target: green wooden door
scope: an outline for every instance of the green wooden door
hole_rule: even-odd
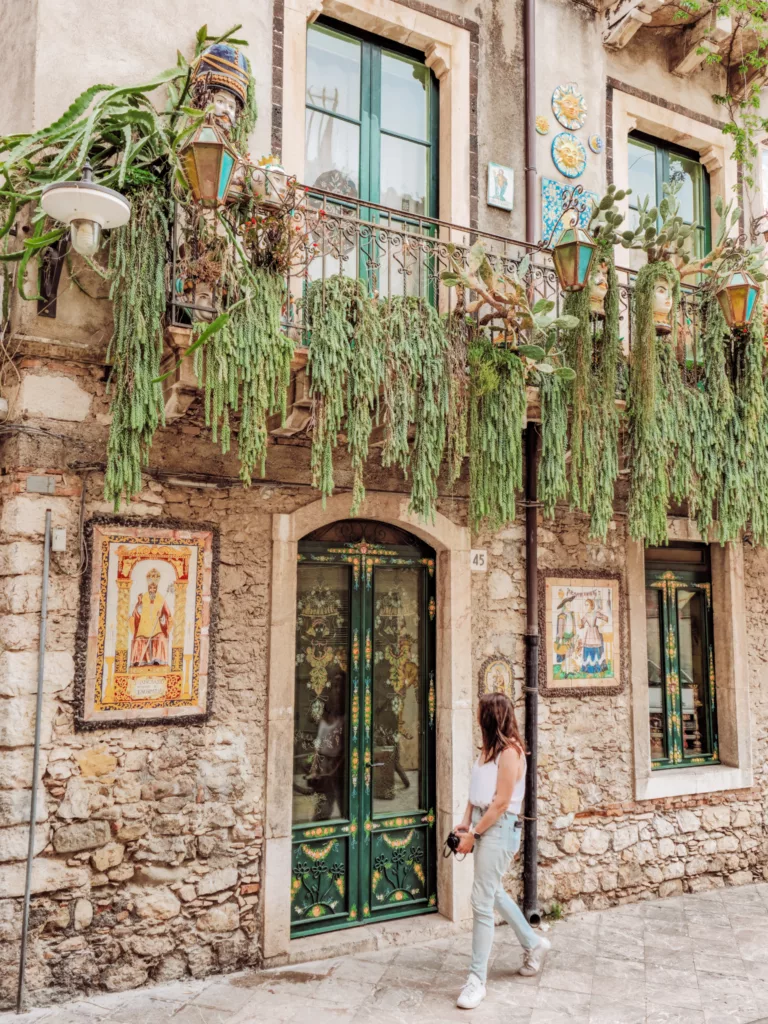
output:
[[[435,561],[433,555],[415,544],[372,544],[364,542],[302,542],[298,559],[293,795],[293,842],[291,892],[291,921],[293,935],[352,926],[378,919],[436,911],[435,810]]]

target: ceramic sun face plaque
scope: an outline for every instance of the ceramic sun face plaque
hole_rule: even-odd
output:
[[[535,120],[535,127],[538,134],[543,135],[547,135],[550,130],[550,124],[548,118],[542,115],[538,115]]]
[[[602,138],[599,134],[591,134],[588,139],[588,144],[591,151],[596,154],[602,153],[604,148],[604,142]]]
[[[569,178],[577,178],[585,171],[587,157],[585,147],[578,138],[567,132],[563,132],[554,137],[552,144],[552,156],[554,164],[560,173]]]
[[[583,96],[574,82],[566,85],[556,87],[552,96],[552,108],[558,122],[564,127],[572,131],[582,128],[586,120],[587,110],[586,104]]]

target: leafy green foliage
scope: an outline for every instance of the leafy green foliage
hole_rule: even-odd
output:
[[[163,347],[163,318],[166,300],[164,271],[169,212],[168,199],[160,190],[148,189],[136,197],[130,223],[110,234],[109,267],[112,278],[110,297],[113,303],[114,330],[107,355],[113,366],[108,387],[112,394],[112,417],[107,452],[105,495],[118,508],[123,494],[129,501],[141,488],[141,469],[148,461],[150,447],[155,431],[164,418],[161,388],[157,382]]]
[[[628,421],[628,458],[630,469],[630,493],[628,505],[629,533],[635,539],[645,539],[649,545],[666,544],[667,532],[666,516],[670,492],[669,470],[674,454],[678,410],[671,393],[677,393],[680,372],[674,359],[676,336],[673,326],[672,344],[657,336],[653,316],[653,304],[656,281],[661,278],[668,282],[672,291],[672,324],[676,326],[679,297],[679,274],[669,262],[647,264],[639,272],[635,283],[634,302],[634,335],[630,366],[630,378],[627,413]]]
[[[381,316],[374,300],[369,297],[365,281],[334,274],[326,280],[310,283],[304,301],[305,321],[309,336],[308,373],[313,404],[313,431],[311,461],[314,486],[319,488],[324,498],[334,492],[333,455],[343,423],[347,419],[348,441],[354,472],[353,515],[357,512],[364,496],[363,472],[368,453],[369,438],[379,409],[379,393],[383,384],[386,366]]]
[[[486,338],[480,338],[470,351],[470,363],[472,379],[472,395],[470,407],[470,493],[469,518],[475,530],[484,524],[492,530],[512,522],[516,513],[516,492],[522,487],[522,434],[526,408],[525,368],[519,356],[509,349],[494,345]]]
[[[293,345],[281,328],[281,312],[285,291],[285,279],[262,269],[255,269],[241,298],[232,304],[229,315],[195,352],[197,374],[204,390],[206,424],[211,427],[214,442],[220,438],[222,453],[228,453],[231,443],[231,416],[239,412],[238,447],[241,480],[249,486],[255,466],[264,476],[267,447],[267,416],[279,412],[285,418]],[[212,326],[197,325],[198,337]]]

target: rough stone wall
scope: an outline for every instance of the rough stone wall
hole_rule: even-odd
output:
[[[67,553],[51,555],[41,764],[27,985],[34,1004],[64,999],[86,990],[120,990],[190,974],[198,976],[261,962],[260,885],[266,770],[266,691],[272,515],[317,499],[310,487],[308,447],[279,445],[270,450],[266,478],[292,481],[196,490],[148,479],[144,491],[121,512],[153,521],[165,516],[189,523],[213,522],[221,529],[214,713],[205,725],[74,731],[74,660],[81,566],[77,540],[82,487],[86,486],[85,517],[113,511],[103,500],[103,472],[84,468],[104,462],[108,408],[103,369],[69,361],[27,357],[18,362],[21,379],[9,392],[12,422],[22,427],[2,449],[0,532],[0,1007],[10,1005],[15,997],[32,779],[32,756],[45,508],[52,508],[53,526],[67,529]],[[205,470],[237,479],[237,459],[220,455],[193,410],[189,418],[157,434],[152,466],[173,473]],[[52,475],[56,491],[52,496],[27,493],[29,475]],[[391,476],[374,467],[370,486],[397,487]],[[348,463],[339,458],[338,485],[351,483]],[[440,506],[447,515],[460,503],[447,498]]]
[[[102,371],[78,363],[24,359],[12,417],[26,429],[4,443],[0,543],[0,981],[5,1002],[14,996],[30,798],[44,509],[52,507],[54,525],[68,528],[67,554],[52,556],[43,728],[43,753],[33,890],[29,985],[36,1002],[59,999],[86,989],[119,989],[187,974],[199,975],[260,962],[260,869],[266,764],[265,740],[271,516],[311,501],[307,447],[277,444],[270,449],[266,481],[251,488],[193,489],[149,479],[128,514],[218,523],[221,533],[219,615],[214,713],[206,725],[149,727],[76,733],[73,726],[73,672],[80,565],[76,540],[82,481],[86,481],[86,515],[111,511],[102,499],[102,472],[86,469],[103,461],[107,410]],[[745,549],[755,788],[747,791],[634,803],[630,685],[618,696],[542,698],[540,710],[540,890],[542,901],[572,910],[744,882],[765,875],[766,747],[768,740],[768,644],[763,627],[768,613],[768,552]],[[489,570],[472,576],[473,653],[476,672],[489,654],[505,654],[514,661],[521,716],[525,613],[524,529],[520,521],[503,532],[475,537],[474,546],[488,548]],[[586,520],[559,512],[557,523],[540,526],[540,566],[625,569],[624,521],[617,518],[604,545],[588,539]],[[235,457],[219,455],[194,414],[159,434],[153,451],[152,467],[183,476],[184,468],[236,476]],[[30,473],[55,476],[54,496],[26,493]],[[439,507],[453,521],[464,522],[466,507],[460,488]],[[371,462],[370,488],[395,490],[403,485]],[[349,486],[348,466],[340,456],[337,483]]]
[[[766,765],[766,735],[768,731],[768,646],[764,626],[768,605],[768,552],[747,547],[745,559],[747,616],[750,645],[749,675],[755,786],[748,790],[634,802],[633,787],[631,681],[617,696],[541,697],[539,710],[539,896],[546,909],[554,902],[571,911],[713,888],[768,877]],[[516,525],[495,535],[476,538],[476,546],[489,548],[489,573],[474,576],[472,605],[475,669],[491,654],[502,653],[513,659],[518,687],[517,705],[522,725],[524,705],[522,686],[524,667],[525,591],[524,526]],[[556,522],[539,526],[539,560],[541,568],[625,569],[624,520],[614,519],[605,544],[589,539],[586,519],[560,512]]]
[[[49,628],[46,659],[42,770],[34,867],[29,986],[38,1001],[61,998],[89,987],[116,990],[190,974],[197,976],[258,961],[258,924],[263,807],[266,622],[270,516],[262,509],[249,516],[238,493],[178,492],[151,483],[134,507],[152,519],[170,511],[191,521],[216,518],[221,523],[220,617],[215,714],[207,724],[194,727],[164,726],[76,733],[73,727],[73,662],[78,584],[76,554],[52,557]],[[30,799],[44,507],[53,506],[55,525],[67,527],[73,551],[80,497],[77,482],[58,475],[57,485],[72,497],[5,493],[2,518],[0,632],[0,905],[2,998],[10,1001],[15,987]],[[88,511],[104,510],[99,495],[102,481],[95,475],[89,480]],[[8,489],[21,489],[25,472]]]

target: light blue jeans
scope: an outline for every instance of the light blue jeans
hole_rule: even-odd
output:
[[[521,945],[528,950],[536,947],[540,941],[526,920],[522,912],[503,887],[502,880],[512,858],[519,850],[522,830],[515,828],[517,815],[507,812],[475,842],[472,856],[474,860],[474,880],[471,899],[473,914],[473,932],[471,970],[485,985],[488,963],[493,941],[495,908],[513,929]],[[479,808],[473,808],[472,821],[476,825],[484,812]]]

